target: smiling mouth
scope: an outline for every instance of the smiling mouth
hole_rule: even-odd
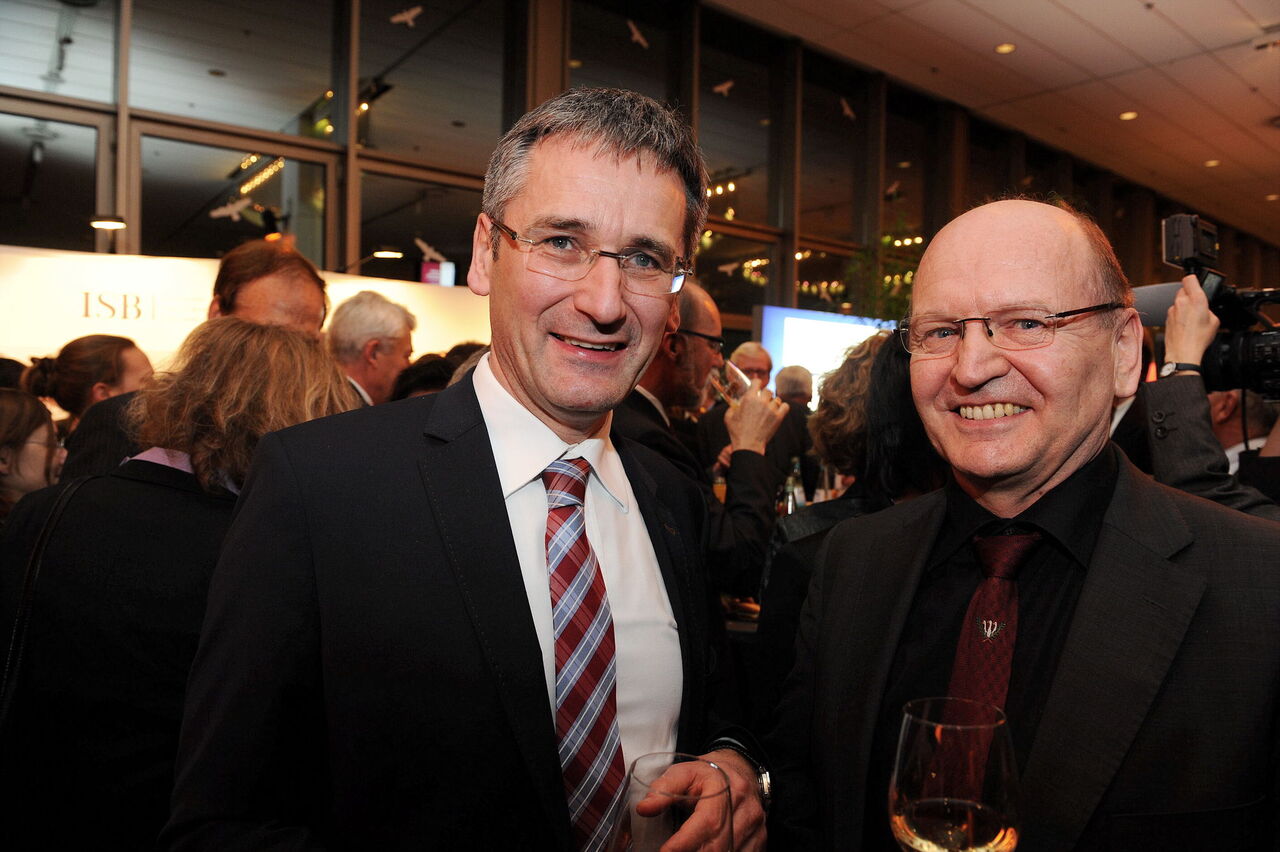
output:
[[[611,352],[621,350],[625,345],[620,342],[603,342],[595,343],[551,333],[552,336],[561,341],[573,346],[590,350]]]
[[[995,403],[993,404],[966,406],[960,406],[957,410],[962,418],[968,420],[987,420],[1010,416],[1021,413],[1030,409],[1010,403]]]

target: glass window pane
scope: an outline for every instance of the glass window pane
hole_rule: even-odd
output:
[[[801,251],[797,263],[797,307],[805,309],[838,312],[849,311],[849,294],[848,277],[853,270],[851,266],[853,259],[847,255],[831,252],[806,249]]]
[[[253,128],[302,135],[316,135],[315,108],[326,103],[326,92],[331,90],[331,56],[333,41],[333,0],[276,0],[270,3],[204,0],[134,0],[128,100],[132,106]]]
[[[95,170],[96,128],[16,115],[0,113],[0,243],[72,250],[94,251],[95,239],[88,220],[99,211],[95,210]]]
[[[882,233],[893,238],[912,237],[922,234],[925,204],[928,139],[932,105],[923,98],[905,90],[890,86],[887,99],[885,141],[885,155],[886,183],[882,216]]]
[[[436,167],[483,175],[490,155],[501,134],[503,78],[503,24],[505,4],[500,0],[444,0],[418,6],[397,0],[361,0],[360,83],[368,109],[362,112],[358,130],[361,144],[368,149],[413,158]]]
[[[143,254],[193,257],[218,257],[244,241],[278,230],[294,237],[298,250],[322,268],[324,257],[324,166],[280,157],[268,151],[221,148],[144,136],[141,144],[142,170],[141,248]]]
[[[361,189],[363,218],[361,228],[361,256],[366,257],[384,247],[404,251],[402,259],[373,259],[364,262],[358,271],[365,275],[418,281],[422,280],[423,262],[440,262],[426,256],[416,241],[420,240],[453,265],[454,285],[465,286],[471,257],[472,235],[480,209],[481,191],[369,173],[363,173]],[[428,267],[425,272],[438,273],[438,268]]]
[[[969,140],[968,204],[972,206],[996,199],[1008,192],[1008,178],[1010,171],[1008,137],[1008,132],[976,119],[970,121]]]
[[[660,101],[666,100],[671,37],[663,22],[672,20],[674,12],[662,3],[640,5],[614,2],[590,2],[574,0],[571,16],[570,85],[618,87],[640,92]]]
[[[92,4],[69,3],[58,0],[8,0],[0,4],[0,74],[1,84],[66,96],[110,102],[115,100],[115,42],[117,3],[113,0]]]
[[[737,314],[750,314],[755,306],[764,304],[769,281],[776,264],[776,246],[759,241],[741,238],[709,230],[704,233],[697,259],[698,280],[714,299],[722,313]]]
[[[859,102],[851,74],[812,74],[808,69],[822,70],[819,58],[805,55],[806,77],[803,90],[802,119],[802,144],[800,200],[800,229],[803,234],[854,242],[853,206],[856,134],[862,132],[854,105]],[[841,76],[848,77],[844,82],[836,79]]]
[[[767,196],[769,175],[770,93],[769,67],[759,59],[773,54],[771,50],[761,48],[760,42],[769,43],[762,34],[738,22],[703,9],[702,16],[703,47],[701,51],[699,140],[708,164],[714,193],[710,199],[710,214],[728,219],[764,223],[768,222]]]

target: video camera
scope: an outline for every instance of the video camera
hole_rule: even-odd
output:
[[[1162,220],[1161,227],[1164,262],[1196,276],[1202,285],[1211,309],[1220,321],[1221,330],[1204,354],[1202,368],[1206,388],[1211,391],[1239,388],[1253,390],[1269,400],[1280,400],[1280,327],[1262,312],[1262,305],[1280,303],[1280,289],[1241,290],[1227,284],[1224,275],[1212,267],[1218,262],[1217,227],[1192,214],[1177,214]]]

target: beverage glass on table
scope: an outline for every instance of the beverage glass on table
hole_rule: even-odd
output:
[[[627,776],[624,797],[609,848],[610,852],[657,852],[683,825],[696,808],[704,830],[700,834],[700,849],[717,852],[733,852],[732,807],[728,776],[715,764],[689,754],[660,752],[643,755],[632,762]],[[711,768],[713,772],[705,773],[701,783],[682,793],[665,792],[666,785],[681,789],[685,786],[679,775],[691,769],[693,764]]]
[[[1017,770],[1006,718],[1000,708],[959,698],[925,698],[906,703],[893,774],[890,784],[888,807],[890,824],[895,838],[903,850],[922,852],[1013,852],[1019,837],[1016,806],[1018,791]]]

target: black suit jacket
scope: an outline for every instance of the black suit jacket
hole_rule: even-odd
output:
[[[120,465],[124,459],[137,454],[141,450],[128,434],[125,427],[125,410],[137,393],[131,392],[112,397],[92,405],[86,410],[77,427],[66,439],[67,455],[61,477],[65,482],[84,475],[105,475]]]
[[[764,455],[749,451],[734,452],[726,477],[726,498],[723,504],[716,498],[706,472],[648,399],[634,390],[614,412],[612,434],[633,440],[660,454],[685,475],[702,493],[708,516],[707,537],[711,576],[717,590],[748,596],[756,594],[768,544],[776,521],[775,497],[781,479]]]
[[[0,848],[14,850],[55,849],[152,849],[166,820],[187,675],[199,638],[208,585],[235,502],[233,495],[205,493],[191,474],[136,459],[84,484],[70,500],[46,548],[36,589],[22,673],[0,751]],[[58,491],[56,487],[29,494],[16,508],[0,539],[0,634],[8,644],[27,559]]]
[[[439,394],[350,412],[269,435],[261,443],[213,581],[205,627],[189,686],[168,841],[171,848],[569,849],[570,827],[542,661],[485,424],[469,378]],[[677,740],[679,749],[699,751],[706,743],[704,680],[708,664],[699,532],[702,497],[659,457],[625,440],[617,440],[620,455],[650,534],[679,630],[683,670],[683,698]]]
[[[1108,849],[1234,850],[1274,848],[1280,663],[1280,527],[1159,485],[1124,462],[1106,515],[1022,780],[1020,852]],[[779,797],[771,825],[771,848],[860,848],[863,820],[886,820],[885,812],[863,813],[869,754],[886,677],[929,551],[945,516],[945,496],[937,492],[837,526],[827,539],[801,621],[796,664],[769,748],[775,759]]]

